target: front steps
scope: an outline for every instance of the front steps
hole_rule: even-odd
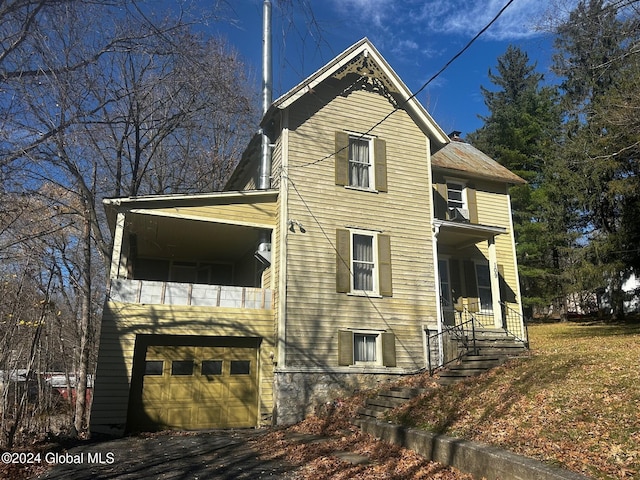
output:
[[[450,385],[481,374],[500,365],[512,357],[518,356],[528,349],[524,343],[508,335],[502,330],[481,328],[475,330],[475,350],[473,342],[467,339],[464,343],[466,352],[457,361],[440,370],[433,380],[437,385]],[[382,417],[385,413],[415,397],[430,392],[430,388],[410,388],[392,387],[392,388],[380,391],[376,396],[366,400],[365,406],[358,409],[360,419],[377,419]]]

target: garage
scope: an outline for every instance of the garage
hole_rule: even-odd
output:
[[[189,430],[238,427],[253,427],[257,425],[258,413],[258,349],[259,339],[237,339],[225,337],[177,337],[144,335],[136,343],[128,422],[128,431],[150,431],[164,429],[176,429]]]

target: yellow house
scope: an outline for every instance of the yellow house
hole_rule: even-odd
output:
[[[91,421],[92,432],[120,434],[128,430],[175,428],[251,427],[263,424],[296,422],[324,402],[391,378],[420,372],[445,363],[458,331],[464,338],[468,327],[496,332],[525,343],[508,187],[522,180],[476,149],[445,134],[368,40],[362,39],[273,103],[261,123],[271,145],[268,166],[261,160],[257,138],[252,141],[223,193],[157,196],[105,200],[115,238],[108,296],[104,312]]]

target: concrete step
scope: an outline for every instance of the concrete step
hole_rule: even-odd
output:
[[[374,408],[377,407],[390,408],[394,408],[406,402],[408,399],[393,397],[384,397],[379,395],[372,398],[367,399],[366,406]]]
[[[409,388],[395,387],[388,390],[383,390],[378,394],[383,396],[394,397],[408,399],[414,398],[414,397],[428,392],[430,389],[422,388]]]
[[[362,417],[373,418],[377,418],[383,413],[388,410],[386,409],[382,411],[381,411],[363,407],[359,407],[357,411],[358,416],[362,418]]]

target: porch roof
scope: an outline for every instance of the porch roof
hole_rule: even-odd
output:
[[[434,224],[436,235],[439,243],[445,244],[457,248],[464,248],[507,232],[507,229],[502,227],[474,224],[443,220],[435,220]]]

